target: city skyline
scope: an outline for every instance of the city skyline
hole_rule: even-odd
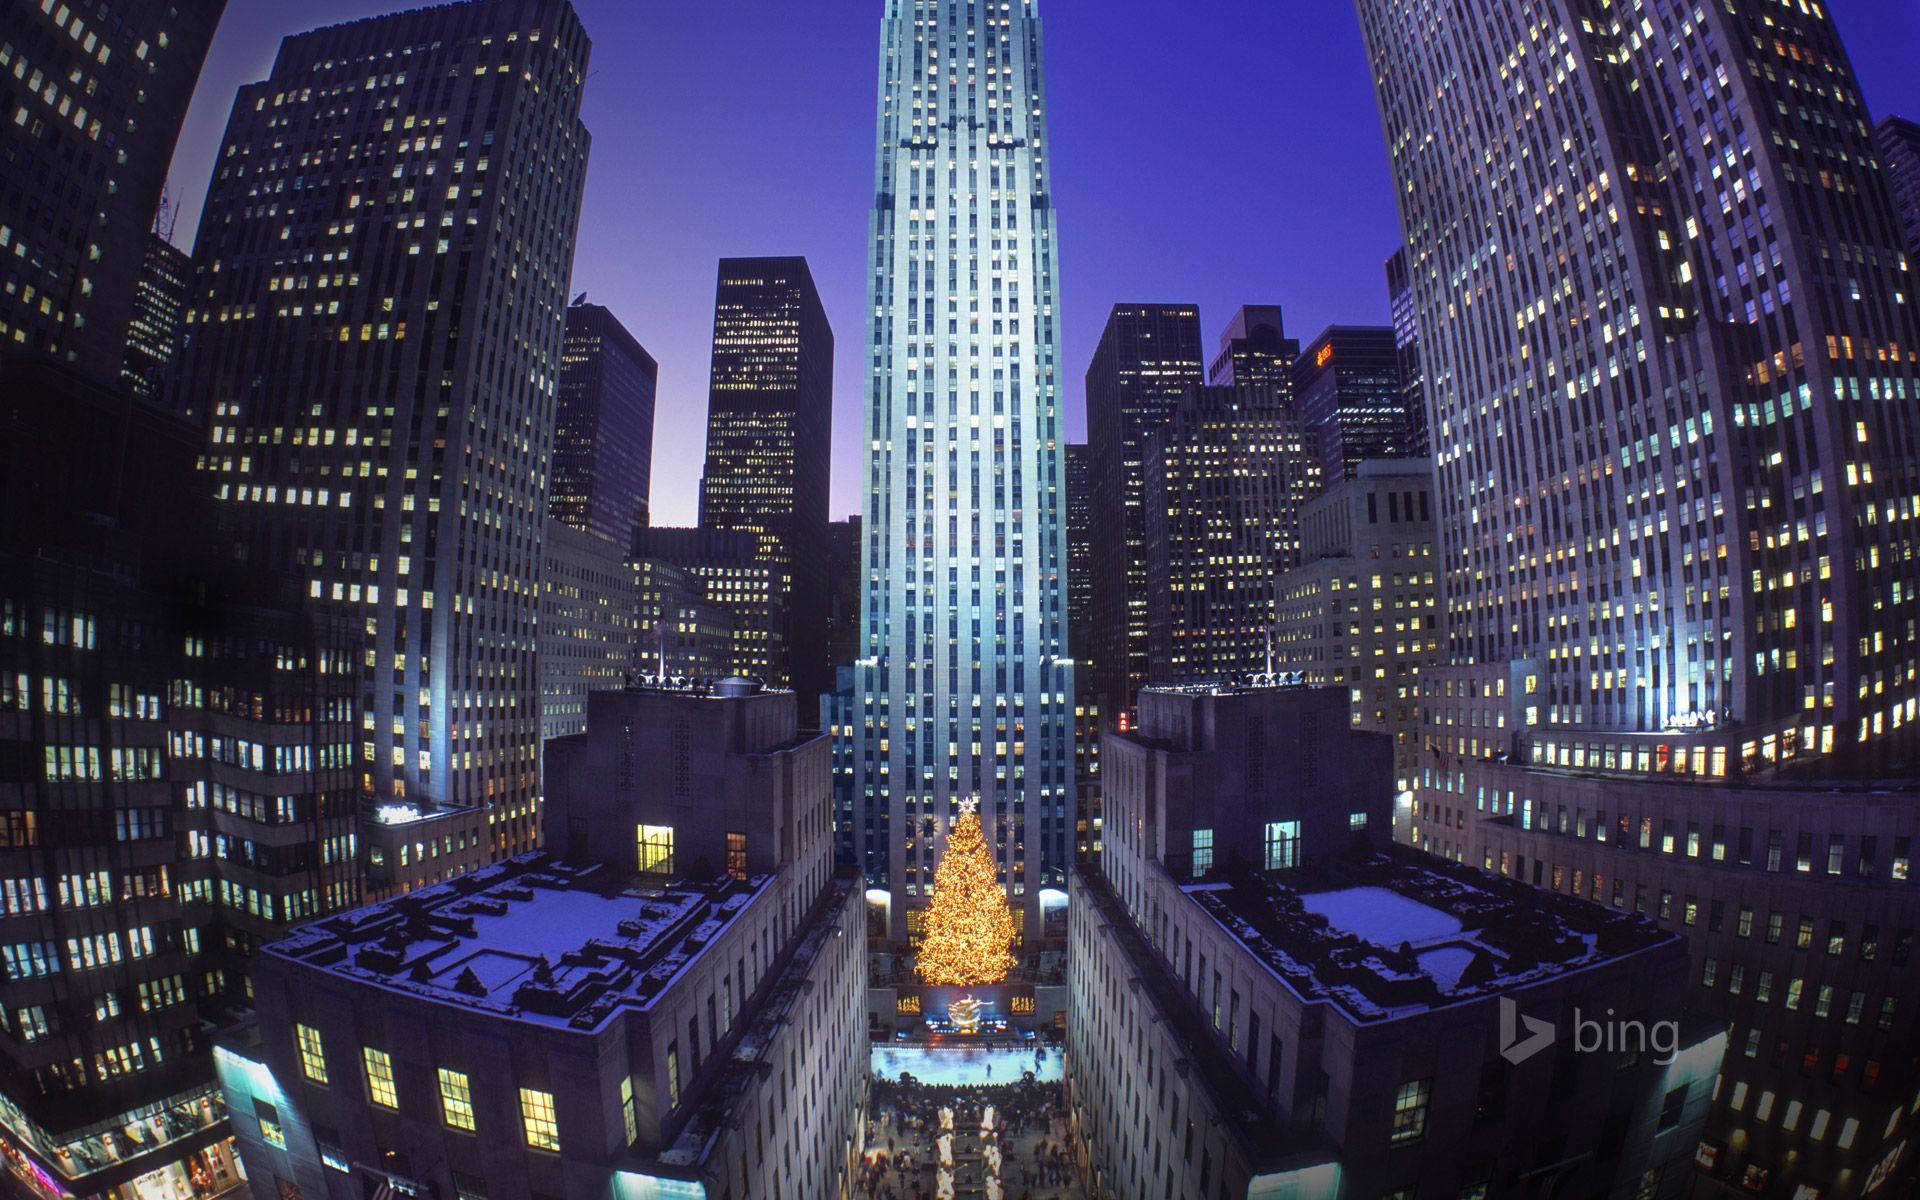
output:
[[[1388,324],[1382,265],[1400,238],[1371,80],[1352,6],[1195,6],[1172,17],[1142,0],[1112,6],[1046,5],[1055,51],[1049,65],[1060,218],[1068,241],[1062,297],[1062,417],[1068,441],[1085,440],[1082,376],[1113,303],[1172,299],[1198,303],[1207,352],[1239,304],[1267,300],[1286,305],[1289,328],[1308,337],[1332,323]],[[692,525],[698,506],[699,455],[670,453],[704,444],[714,269],[722,256],[806,255],[834,326],[857,330],[864,299],[876,5],[851,4],[806,14],[773,4],[643,8],[583,0],[580,18],[599,48],[582,115],[595,135],[572,292],[609,307],[660,362],[654,523]],[[176,155],[168,190],[182,208],[175,238],[188,242],[235,88],[264,76],[280,36],[404,6],[382,0],[329,0],[297,9],[233,0],[217,34]],[[1920,11],[1899,0],[1841,0],[1832,7],[1874,117],[1920,114],[1920,76],[1911,71],[1911,46],[1920,45]],[[860,511],[863,338],[844,336],[838,345],[831,515]],[[1270,47],[1279,43],[1325,48],[1273,71]],[[1145,222],[1156,222],[1151,255],[1130,252]],[[719,32],[729,34],[725,56],[704,51]],[[1188,91],[1204,78],[1205,96],[1196,103]]]

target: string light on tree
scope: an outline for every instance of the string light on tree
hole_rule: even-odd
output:
[[[950,830],[944,854],[935,874],[932,899],[926,915],[925,936],[918,951],[917,969],[922,982],[933,985],[968,987],[1002,982],[1015,962],[1011,951],[1014,935],[1012,916],[989,849],[984,839],[975,798],[964,800]]]

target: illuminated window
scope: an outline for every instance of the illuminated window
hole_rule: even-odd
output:
[[[632,1076],[622,1077],[620,1088],[621,1103],[626,1141],[630,1146],[637,1140],[638,1132],[636,1103]]]
[[[1290,869],[1299,866],[1300,842],[1300,822],[1296,821],[1268,822],[1265,827],[1265,869],[1270,870]]]
[[[255,1099],[255,1113],[263,1140],[276,1148],[285,1149],[287,1145],[282,1127],[275,1107],[263,1101]]]
[[[673,875],[674,829],[670,826],[638,825],[637,830],[638,868],[640,872],[664,875]]]
[[[363,1055],[370,1100],[375,1105],[390,1109],[398,1109],[397,1092],[390,1056],[385,1051],[363,1046]]]
[[[677,1107],[680,1099],[680,1073],[677,1043],[669,1043],[666,1053],[666,1063],[669,1109]]]
[[[747,834],[730,832],[726,834],[726,873],[733,878],[744,881],[747,876]]]
[[[552,1093],[522,1087],[519,1091],[524,1130],[528,1146],[532,1148],[556,1152],[560,1149],[557,1125],[557,1117]]]
[[[1395,1096],[1390,1143],[1396,1145],[1414,1142],[1424,1136],[1430,1093],[1430,1080],[1416,1080],[1403,1084]]]
[[[296,1041],[303,1072],[307,1078],[314,1082],[324,1084],[328,1082],[321,1036],[318,1030],[305,1024],[296,1024]]]
[[[1209,872],[1213,864],[1213,829],[1197,829],[1192,832],[1192,872],[1195,877],[1203,876]]]
[[[476,1127],[470,1087],[467,1075],[440,1067],[437,1072],[444,1123],[452,1128],[465,1131],[473,1131]]]

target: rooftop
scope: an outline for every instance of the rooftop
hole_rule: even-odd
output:
[[[486,1013],[586,1030],[599,1027],[618,1007],[649,1007],[681,971],[751,903],[773,876],[636,888],[606,864],[572,865],[535,852],[409,894],[313,922],[265,948],[264,953],[347,979]]]
[[[1421,864],[1383,855],[1276,873],[1250,872],[1225,881],[1189,883],[1182,889],[1255,956],[1303,998],[1333,1000],[1361,1023],[1398,1018],[1459,1001],[1485,997],[1633,954],[1675,938],[1646,920],[1444,863]]]

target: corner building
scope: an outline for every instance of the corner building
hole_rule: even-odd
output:
[[[253,977],[258,1023],[223,1039],[216,1059],[255,1195],[435,1195],[452,1200],[675,1200],[842,1196],[862,1147],[864,943],[858,878],[834,872],[827,737],[798,731],[794,696],[735,679],[710,688],[637,688],[591,695],[587,732],[556,741],[548,765],[547,852],[519,856],[404,896],[310,924],[257,955]]]
[[[1920,507],[1920,334],[1903,234],[1845,52],[1821,5],[1513,4],[1442,8],[1406,0],[1359,0],[1399,196],[1431,414],[1447,663],[1421,682],[1426,764],[1414,796],[1413,837],[1434,851],[1693,928],[1695,1003],[1727,1020],[1732,1048],[1698,1159],[1716,1193],[1842,1200],[1911,1176],[1912,974],[1881,980],[1919,909],[1896,847],[1911,812],[1912,728],[1920,683],[1913,574]],[[1800,887],[1830,856],[1858,880]],[[1890,997],[1895,1020],[1880,1030],[1871,1014]]]
[[[889,0],[883,17],[872,246],[867,483],[856,753],[861,767],[862,855],[871,888],[889,894],[888,926],[894,938],[915,933],[945,836],[961,800],[974,794],[1019,923],[1034,924],[1042,887],[1064,890],[1072,845],[1074,663],[1068,658],[1062,463],[1058,401],[1057,244],[1051,197],[1039,20],[1033,0]]]
[[[536,845],[540,719],[536,621],[566,295],[589,140],[578,114],[589,43],[571,8],[559,0],[485,0],[356,21],[285,39],[270,77],[238,93],[197,239],[195,295],[181,380],[211,407],[205,474],[236,557],[250,570],[282,574],[365,626],[361,788],[381,800],[509,813],[494,847],[502,855]]]

